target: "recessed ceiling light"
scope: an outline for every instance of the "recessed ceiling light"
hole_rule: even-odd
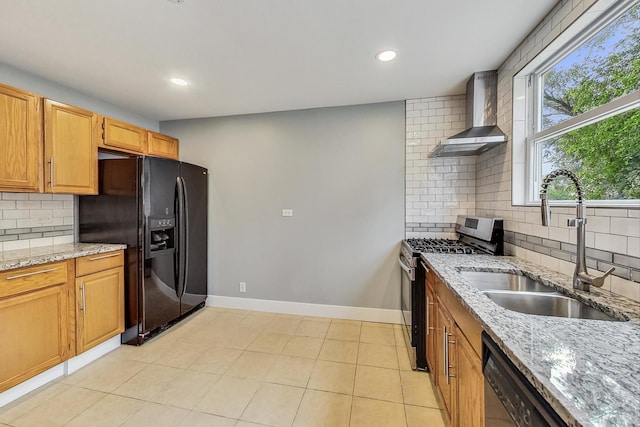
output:
[[[393,50],[386,50],[380,52],[376,54],[376,57],[379,61],[386,62],[390,61],[396,58],[397,53]]]
[[[171,78],[170,81],[175,84],[181,86],[185,86],[189,85],[189,82],[186,80],[181,78],[173,77],[175,78]]]

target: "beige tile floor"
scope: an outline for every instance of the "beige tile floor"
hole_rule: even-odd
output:
[[[177,326],[140,347],[123,346],[73,374],[59,379],[0,409],[0,426],[215,426],[376,427],[444,427],[443,415],[428,375],[410,370],[401,328],[397,325],[212,308],[205,308]]]

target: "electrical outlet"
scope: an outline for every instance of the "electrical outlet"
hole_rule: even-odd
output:
[[[51,223],[52,221],[52,215],[42,214],[37,217],[37,221],[41,223],[42,224]]]
[[[289,209],[283,209],[282,212],[282,216],[285,217],[292,217],[293,215],[293,210]]]
[[[239,285],[239,290],[241,293],[245,293],[246,291],[246,282],[240,282]]]

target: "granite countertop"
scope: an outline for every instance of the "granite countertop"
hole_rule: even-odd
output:
[[[602,289],[592,287],[589,293],[572,289],[571,278],[517,258],[480,255],[456,255],[423,253],[422,257],[451,290],[531,383],[570,426],[640,426],[640,304]],[[626,322],[574,319],[523,314],[502,308],[493,302],[459,274],[461,270],[512,272],[521,272],[552,286],[561,292],[578,298],[600,308],[609,307],[609,313],[626,318]]]
[[[52,262],[118,250],[125,249],[127,245],[121,244],[74,243],[70,243],[20,250],[0,251],[0,271]]]

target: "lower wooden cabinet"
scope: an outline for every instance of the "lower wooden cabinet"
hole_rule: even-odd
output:
[[[458,411],[457,426],[464,426],[475,427],[484,426],[484,379],[482,371],[482,363],[481,359],[475,352],[473,348],[462,332],[456,327],[457,350],[456,369]]]
[[[38,374],[123,332],[124,328],[124,281],[123,250],[108,253],[4,271],[0,272],[0,349],[0,393]]]
[[[427,334],[427,356],[431,374],[445,407],[451,427],[484,427],[484,380],[482,369],[480,336],[482,329],[444,284],[430,271],[427,278],[427,303],[434,303],[429,310],[433,315],[436,328]]]
[[[69,261],[11,270],[0,275],[0,340],[0,392],[5,390],[62,362],[68,358],[69,352],[68,328],[69,316],[68,298],[70,294],[69,279],[73,277],[73,260]]]
[[[118,267],[76,278],[76,297],[77,301],[76,320],[76,340],[77,352],[81,353],[124,331],[124,271],[123,267]]]
[[[455,324],[446,308],[437,297],[436,314],[436,367],[435,371],[436,383],[452,425],[456,426],[457,405],[456,390],[456,362],[456,347]]]
[[[124,331],[124,284],[123,251],[116,251],[107,253],[76,258],[76,279],[75,283],[76,305],[75,315],[76,319],[76,349],[79,354]]]

